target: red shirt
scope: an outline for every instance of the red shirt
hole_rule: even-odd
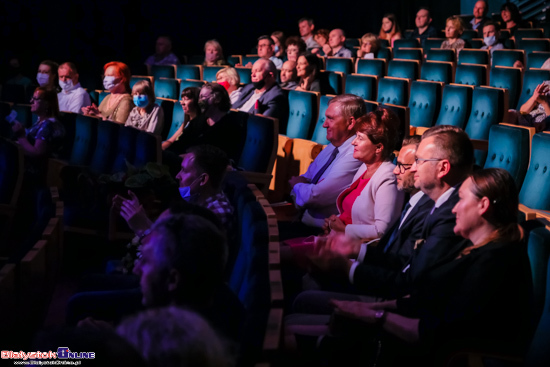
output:
[[[342,208],[342,211],[339,218],[343,221],[345,225],[352,224],[352,207],[357,198],[361,193],[368,183],[371,178],[366,178],[360,177],[346,190],[341,197],[338,198],[338,201],[342,201],[337,205]]]

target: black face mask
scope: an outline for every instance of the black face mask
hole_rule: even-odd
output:
[[[265,79],[262,79],[262,80],[255,82],[253,82],[254,88],[260,90],[258,89],[262,89],[265,85],[266,84]]]
[[[201,113],[206,113],[204,112],[208,109],[208,105],[209,106],[207,102],[203,100],[199,100],[197,104],[198,104],[199,110],[200,108]]]

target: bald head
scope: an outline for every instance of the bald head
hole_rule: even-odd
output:
[[[486,1],[481,0],[476,2],[473,11],[474,19],[479,20],[483,19],[486,15],[488,11],[488,6]]]
[[[280,79],[281,83],[287,83],[287,82],[296,80],[297,77],[296,72],[296,62],[294,61],[289,60],[285,62],[284,63],[281,69],[280,75]]]
[[[336,48],[338,49],[343,46],[345,39],[345,35],[343,30],[341,29],[334,29],[330,32],[329,37],[329,46],[334,49]]]

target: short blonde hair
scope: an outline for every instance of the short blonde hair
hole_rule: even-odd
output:
[[[225,78],[229,83],[230,85],[234,86],[238,86],[240,83],[240,77],[236,69],[232,67],[221,68],[217,73],[216,76],[217,79],[222,76],[225,76]]]
[[[446,24],[449,22],[449,21],[453,23],[453,25],[460,35],[462,35],[464,30],[464,23],[461,17],[454,15],[446,19],[445,25]]]
[[[379,50],[380,46],[378,37],[374,34],[372,33],[368,33],[364,35],[363,35],[361,39],[361,45],[365,43],[370,43],[372,46],[371,50],[374,53]]]
[[[217,40],[214,39],[206,41],[204,48],[205,53],[208,46],[212,46],[218,51],[220,60],[224,60],[223,50],[222,49],[221,45]]]

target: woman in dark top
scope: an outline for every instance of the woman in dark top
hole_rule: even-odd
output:
[[[199,117],[201,113],[198,103],[200,91],[200,88],[196,87],[187,87],[182,91],[180,103],[182,107],[184,114],[184,120],[182,124],[178,130],[171,136],[167,140],[162,143],[162,149],[166,149],[176,142],[180,137],[182,135],[183,131],[190,123],[192,121]]]
[[[298,91],[312,91],[319,92],[324,95],[327,94],[335,94],[334,90],[325,78],[321,78],[320,72],[320,60],[316,55],[312,54],[304,56],[303,55],[298,58],[296,69],[299,80],[299,86],[295,89]]]
[[[512,37],[518,28],[522,28],[525,26],[518,8],[514,3],[507,2],[502,5],[500,11],[504,30],[505,29],[508,29]]]
[[[428,273],[423,279],[419,279],[410,297],[397,300],[375,303],[334,301],[336,315],[360,320],[366,324],[377,325],[381,328],[383,345],[381,359],[385,363],[398,365],[408,359],[417,358],[425,363],[436,358],[446,358],[452,351],[479,346],[509,346],[521,354],[531,321],[531,274],[522,229],[517,225],[518,194],[514,181],[507,171],[500,169],[487,169],[476,172],[463,182],[459,192],[460,199],[453,211],[457,217],[454,232],[470,240],[472,244],[463,250],[456,259]]]

